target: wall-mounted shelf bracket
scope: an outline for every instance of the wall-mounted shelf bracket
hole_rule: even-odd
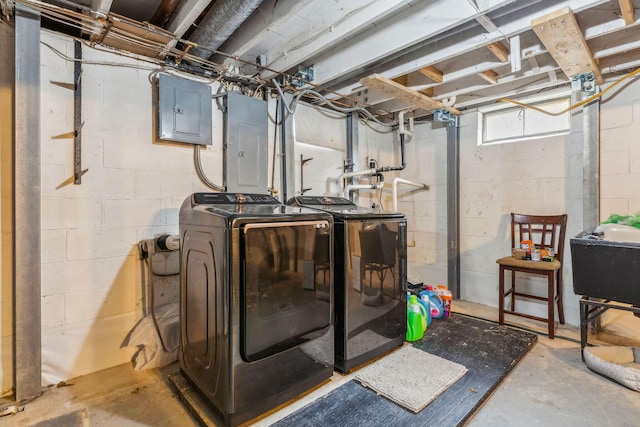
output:
[[[314,159],[312,158],[303,159],[303,155],[300,155],[300,161],[301,163],[300,167],[301,187],[300,194],[302,195],[306,192],[311,190],[313,188],[305,188],[304,185],[304,165],[310,161]]]
[[[74,131],[67,133],[53,138],[58,138],[73,137],[74,141],[74,166],[73,183],[77,185],[81,184],[81,178],[89,169],[82,169],[81,160],[81,130],[84,124],[82,121],[82,87],[81,83],[82,73],[82,44],[78,41],[74,41],[74,83],[68,83],[51,81],[52,84],[74,91]],[[64,182],[65,186],[70,180]]]

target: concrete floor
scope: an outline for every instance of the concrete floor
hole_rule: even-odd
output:
[[[551,340],[539,334],[539,341],[484,405],[466,425],[473,427],[486,426],[615,426],[638,426],[640,418],[640,393],[635,392],[590,371],[580,359],[579,332],[577,328],[562,326],[557,333],[562,337]],[[163,369],[146,372],[135,372],[130,365],[123,365],[71,380],[66,385],[46,388],[40,397],[24,405],[22,411],[0,418],[0,426],[92,426],[96,427],[117,426],[196,426],[196,421],[175,394],[167,379],[168,374],[178,371],[174,364]],[[254,426],[266,426],[349,380],[351,376],[335,374],[331,381],[303,398],[256,422]],[[492,320],[497,316],[496,309],[456,300],[456,311]],[[535,331],[544,331],[544,325],[518,318],[514,318],[509,321]]]

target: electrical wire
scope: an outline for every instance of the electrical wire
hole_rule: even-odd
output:
[[[509,98],[500,98],[497,102],[506,102],[534,110],[547,115],[554,116],[558,116],[589,103],[599,98],[619,84],[628,79],[639,74],[640,74],[640,67],[622,77],[600,92],[570,106],[562,111],[554,113],[535,106],[535,105],[528,104]]]
[[[287,114],[289,115],[293,114],[301,97],[307,94],[311,94],[319,98],[324,102],[329,105],[335,110],[344,113],[357,112],[363,114],[375,122],[383,126],[390,127],[396,126],[398,122],[388,123],[382,122],[363,107],[358,106],[358,107],[343,108],[336,105],[321,94],[311,89],[304,89],[296,94],[293,99],[291,105],[283,104]],[[284,99],[284,94],[280,85],[276,79],[272,79],[272,82],[276,88],[280,96]]]

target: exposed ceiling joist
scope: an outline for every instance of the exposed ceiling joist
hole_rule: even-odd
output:
[[[370,30],[361,33],[352,39],[343,41],[339,49],[331,50],[314,61],[314,83],[321,85],[362,69],[363,67],[382,60],[387,60],[402,50],[475,18],[478,14],[478,10],[466,0],[434,0],[427,2],[418,2],[387,20],[384,25],[372,26]],[[512,2],[512,0],[486,0],[480,12],[485,12]],[[404,73],[397,73],[394,77]]]
[[[283,40],[279,43],[264,43],[267,39],[262,39],[264,46],[259,53],[266,56],[269,69],[284,72],[298,64],[302,63],[325,50],[345,41],[368,26],[371,26],[396,12],[403,7],[406,7],[410,0],[388,0],[384,1],[352,0],[348,2],[322,2],[320,10],[312,10],[306,25],[302,25],[302,32],[295,34],[288,40]],[[275,76],[273,72],[266,70],[261,73],[263,78],[269,79]],[[284,32],[279,27],[274,27],[270,30],[276,34]],[[308,18],[302,14],[301,19]],[[285,22],[281,25],[285,26],[289,23]]]
[[[96,18],[100,17],[105,18],[110,11],[112,6],[113,0],[91,0],[90,7],[93,12],[92,17]]]
[[[435,82],[440,83],[443,81],[443,72],[436,67],[434,66],[428,66],[418,70],[421,74],[427,77]]]
[[[297,14],[311,3],[311,0],[264,0],[252,15],[242,23],[242,31],[236,32],[221,46],[220,50],[226,52],[233,52],[233,55],[241,57],[255,49],[266,38],[271,37],[279,37],[275,46],[287,43],[285,36],[277,36],[281,33],[280,28],[288,24],[291,25]],[[252,60],[259,54],[267,54],[262,52],[254,52]],[[224,62],[227,64],[234,60],[228,59]],[[267,64],[272,60],[267,57]]]
[[[619,2],[621,13],[626,25],[631,25],[634,21],[634,9],[633,0],[618,0]]]
[[[487,48],[501,61],[506,63],[509,59],[509,50],[502,42],[498,41],[487,45]]]
[[[183,37],[183,36],[212,0],[183,0],[178,6],[176,10],[170,19],[167,26],[167,30],[175,34],[179,38]]]
[[[382,76],[394,77],[404,74],[408,74],[426,66],[466,54],[476,49],[485,47],[488,39],[497,39],[513,36],[531,30],[531,17],[542,16],[554,11],[559,7],[567,6],[571,4],[574,10],[583,10],[600,5],[607,1],[599,0],[563,0],[551,2],[537,2],[529,6],[521,7],[506,19],[499,27],[500,33],[489,34],[471,29],[457,33],[435,43],[424,44],[422,48],[408,53],[399,58],[391,60],[376,66],[376,72]],[[343,84],[333,86],[332,90],[345,95],[357,90],[361,86],[358,81],[349,80]]]
[[[491,84],[496,85],[498,84],[498,74],[496,71],[492,70],[488,70],[478,73],[478,76],[482,78]]]
[[[374,88],[380,91],[388,94],[398,99],[406,102],[417,108],[432,110],[445,108],[450,112],[454,114],[461,114],[460,111],[452,107],[445,106],[442,102],[433,99],[425,95],[407,88],[391,80],[375,74],[364,78],[359,82],[366,87]]]
[[[598,66],[590,51],[585,39],[570,8],[566,7],[531,21],[531,26],[542,42],[563,71],[569,77],[593,72],[596,84],[602,84],[603,80]]]

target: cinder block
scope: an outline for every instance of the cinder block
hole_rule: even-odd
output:
[[[83,260],[108,257],[127,256],[137,251],[136,229],[132,227],[118,227],[114,228],[88,229],[76,229],[67,231],[67,259],[72,260]]]
[[[632,173],[635,165],[638,169],[636,173],[640,172],[640,150],[634,154],[634,150],[621,150],[617,151],[602,151],[600,154],[600,172],[601,176],[608,175],[628,174],[631,170]]]
[[[99,200],[85,199],[71,199],[56,197],[41,197],[41,208],[42,214],[41,225],[43,230],[52,229],[94,228],[101,226],[101,206]]]
[[[90,167],[88,172],[82,176],[82,185],[68,185],[64,187],[64,194],[67,199],[91,199],[97,201],[108,199],[135,199],[136,172],[132,170],[127,170],[98,167]],[[73,171],[69,171],[70,177]]]
[[[41,232],[41,261],[43,265],[49,263],[60,262],[65,260],[66,244],[66,240],[67,230],[51,230],[43,229]]]
[[[166,213],[160,200],[146,200],[130,199],[128,200],[102,200],[102,204],[104,213],[103,226],[108,228],[127,227],[136,227],[154,225],[166,225],[167,217]]]

